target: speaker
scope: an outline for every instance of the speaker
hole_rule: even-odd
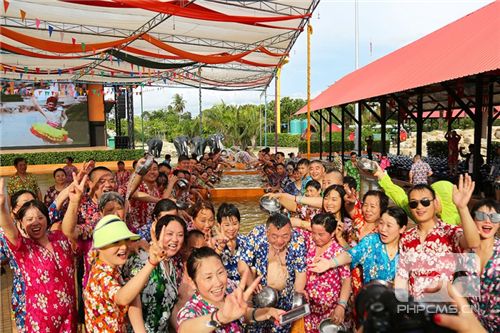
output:
[[[116,136],[115,139],[115,149],[128,149],[129,147],[129,137],[127,136]]]
[[[123,93],[118,96],[116,104],[117,116],[121,119],[125,119],[126,117],[126,98],[125,93]]]

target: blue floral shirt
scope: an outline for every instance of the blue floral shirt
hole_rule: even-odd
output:
[[[26,311],[25,284],[24,280],[22,277],[22,273],[11,251],[8,246],[2,229],[0,227],[0,261],[8,261],[9,265],[13,272],[13,281],[11,301],[12,303],[12,313],[14,317],[18,332],[22,333],[28,331],[25,323]]]
[[[358,265],[361,265],[363,269],[363,283],[365,284],[373,280],[378,280],[393,281],[395,277],[397,263],[399,259],[399,253],[391,260],[388,255],[385,244],[381,241],[378,233],[374,233],[366,236],[360,240],[358,244],[349,250],[348,252],[352,259],[351,268],[352,269]]]
[[[229,279],[239,284],[240,279],[241,279],[240,275],[238,271],[238,262],[241,258],[242,253],[245,249],[245,245],[247,242],[247,236],[238,233],[236,240],[236,246],[234,254],[232,254],[228,246],[226,246],[220,255],[224,266],[226,269]]]
[[[306,272],[306,257],[307,251],[305,241],[302,235],[298,232],[294,230],[291,237],[287,250],[286,257],[286,264],[288,275],[285,288],[279,292],[279,299],[276,307],[287,311],[291,309],[296,273]],[[266,286],[267,282],[268,257],[269,245],[265,225],[257,225],[250,233],[245,247],[245,251],[241,254],[241,259],[249,266],[256,269],[258,275],[262,276],[261,285]],[[289,332],[290,325],[286,325],[282,327],[276,326],[272,328],[274,332]]]

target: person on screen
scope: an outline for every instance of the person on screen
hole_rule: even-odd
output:
[[[34,96],[32,96],[32,101],[35,108],[38,111],[46,118],[47,122],[45,123],[34,123],[30,129],[31,133],[45,141],[51,143],[65,143],[69,144],[73,143],[73,139],[68,136],[68,132],[64,128],[68,120],[68,118],[64,110],[61,106],[57,106],[57,102],[58,100],[56,96],[50,96],[46,102],[46,108],[42,108]]]

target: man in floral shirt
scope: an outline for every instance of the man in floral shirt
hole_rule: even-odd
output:
[[[419,299],[423,296],[425,289],[437,287],[439,282],[445,280],[452,281],[457,268],[457,263],[453,254],[461,253],[464,249],[477,247],[479,243],[479,235],[468,210],[467,204],[475,187],[468,175],[465,181],[460,177],[458,189],[454,189],[453,200],[459,211],[462,222],[461,227],[449,225],[436,217],[436,207],[438,203],[433,189],[425,184],[416,185],[408,192],[409,206],[417,226],[405,232],[400,239],[400,257],[395,284],[396,288],[407,289],[412,296]]]
[[[294,291],[305,293],[306,273],[306,262],[305,260],[307,251],[305,241],[301,234],[293,229],[290,221],[287,217],[281,214],[272,214],[268,219],[266,225],[260,225],[255,227],[248,237],[245,249],[241,255],[241,260],[253,270],[258,276],[262,276],[261,286],[269,286],[279,291],[279,297],[276,308],[282,309],[286,311],[290,310],[292,306],[292,299]],[[280,326],[273,325],[272,332],[289,332],[290,325]],[[263,322],[257,328],[257,330],[264,330],[267,328]]]

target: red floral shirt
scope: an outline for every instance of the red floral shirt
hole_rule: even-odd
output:
[[[408,280],[409,293],[417,298],[421,296],[426,288],[432,286],[438,281],[444,279],[451,281],[456,270],[457,264],[456,257],[452,254],[458,254],[463,252],[460,247],[459,242],[463,234],[462,228],[444,223],[439,219],[433,228],[426,237],[424,242],[420,242],[420,235],[417,226],[411,229],[403,234],[400,240],[400,259],[397,272],[397,276]]]

